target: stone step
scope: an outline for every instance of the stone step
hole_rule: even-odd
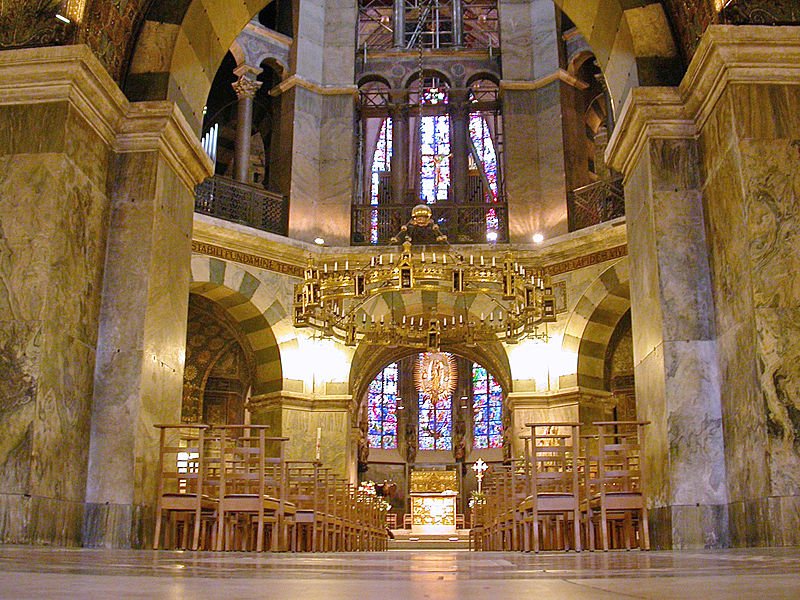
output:
[[[461,540],[453,541],[445,539],[397,539],[388,541],[388,550],[469,550],[469,540]]]

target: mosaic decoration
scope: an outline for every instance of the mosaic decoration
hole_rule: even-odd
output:
[[[439,201],[447,201],[450,184],[450,115],[445,115],[423,116],[420,120],[420,199],[427,204],[433,204]],[[422,105],[434,105],[447,104],[448,100],[446,89],[438,87],[433,87],[422,90],[420,101]]]
[[[421,353],[414,373],[419,394],[418,399],[419,420],[418,431],[419,450],[452,450],[452,395],[457,383],[457,374],[453,357],[446,353]]]
[[[503,425],[502,418],[503,396],[502,388],[491,374],[482,366],[475,364],[472,371],[474,432],[473,437],[473,447],[477,449],[482,448],[501,448],[503,441]]]
[[[131,32],[138,32],[146,10],[152,4],[146,0],[88,0],[80,41],[90,46],[113,78],[117,81],[121,81],[127,70],[136,38]]]
[[[392,149],[392,128],[389,119],[384,119],[381,125],[380,131],[375,151],[373,155],[373,161],[371,171],[371,189],[370,202],[373,207],[379,205],[380,179],[381,174],[388,172],[390,168]],[[373,245],[378,243],[378,212],[376,208],[371,211],[370,234],[370,241]]]
[[[397,449],[397,403],[398,381],[398,363],[392,363],[383,369],[372,382],[368,389],[368,431],[369,447],[379,449]]]

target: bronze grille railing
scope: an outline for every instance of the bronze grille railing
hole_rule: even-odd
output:
[[[625,215],[624,194],[621,175],[614,178],[600,181],[593,183],[568,193],[568,208],[569,230],[574,231],[602,223]]]
[[[448,237],[449,242],[455,244],[478,243],[486,243],[489,216],[492,208],[497,219],[497,243],[508,242],[508,215],[506,203],[490,203],[460,204],[439,202],[431,206],[434,220]],[[372,206],[366,205],[352,205],[351,244],[356,246],[373,244],[382,245],[390,244],[390,238],[398,233],[401,227],[408,222],[413,207],[417,204],[385,205]],[[373,242],[372,233],[374,227],[377,233],[377,240]]]
[[[269,232],[285,236],[288,232],[288,201],[284,196],[221,176],[214,176],[203,181],[196,187],[195,211]]]

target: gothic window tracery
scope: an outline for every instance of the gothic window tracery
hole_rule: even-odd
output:
[[[368,436],[370,448],[383,449],[397,449],[397,404],[398,382],[398,363],[391,363],[380,372],[371,383],[368,390]]]
[[[472,371],[474,430],[473,435],[473,447],[477,449],[484,448],[501,448],[503,441],[503,426],[502,415],[503,397],[502,388],[493,376],[482,366],[474,364]]]

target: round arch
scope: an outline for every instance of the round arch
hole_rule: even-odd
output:
[[[370,383],[383,368],[390,363],[411,355],[417,354],[421,350],[412,348],[390,347],[362,343],[356,350],[351,365],[349,386],[354,402],[354,409],[357,411]],[[443,344],[441,350],[466,358],[487,368],[495,377],[508,395],[512,390],[512,383],[510,365],[505,351],[500,341],[480,346],[467,346],[463,344]]]
[[[255,372],[252,395],[256,396],[270,393],[283,389],[283,371],[281,359],[281,349],[297,346],[297,340],[290,323],[291,317],[261,280],[237,264],[202,255],[195,255],[192,260],[192,277],[190,292],[211,300],[225,309],[242,332],[253,352]],[[276,332],[283,332],[289,335],[281,335],[281,344],[276,337]]]
[[[580,387],[596,390],[606,391],[605,361],[608,348],[617,325],[630,308],[629,273],[629,262],[626,256],[607,269],[591,284],[577,304],[567,324],[562,344],[562,351],[577,354],[577,382]]]
[[[131,100],[169,99],[178,103],[191,125],[199,132],[202,112],[217,67],[239,33],[253,17],[268,4],[270,0],[261,0],[254,3],[233,3],[224,10],[207,10],[203,0],[191,0],[167,11],[157,2],[150,3],[137,37],[125,81],[125,90]],[[630,89],[639,84],[637,58],[665,57],[674,58],[677,54],[668,20],[660,3],[653,3],[628,9],[624,0],[607,0],[598,6],[598,2],[574,2],[570,0],[554,0],[555,5],[567,15],[585,37],[604,73],[616,110],[620,108]],[[664,40],[655,49],[651,39]]]

